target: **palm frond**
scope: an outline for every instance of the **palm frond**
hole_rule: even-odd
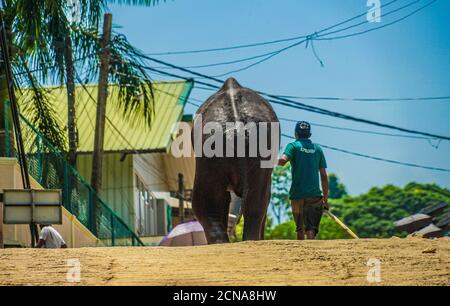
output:
[[[125,36],[115,34],[112,40],[111,47],[110,74],[110,78],[113,84],[118,84],[119,88],[119,98],[118,103],[127,118],[132,122],[139,124],[143,121],[150,127],[154,114],[154,93],[150,77],[142,67],[142,56],[140,52],[128,42]]]
[[[19,84],[21,88],[28,87],[27,94],[24,94],[24,91],[19,92],[19,100],[21,100],[21,112],[23,112],[33,125],[36,128],[42,133],[44,137],[50,141],[51,143],[62,151],[65,151],[66,145],[65,134],[63,129],[61,126],[61,121],[52,104],[49,98],[49,92],[44,88],[43,88],[32,74],[25,59],[23,59],[22,62],[23,67],[27,73],[27,77],[23,77],[21,81],[26,83]]]
[[[98,56],[100,48],[100,40],[99,35],[97,29],[91,28],[85,28],[75,25],[71,26],[72,39],[74,47],[74,52],[78,58],[76,65],[78,70],[82,72],[82,76],[86,81],[86,83],[91,82],[95,82],[98,80],[99,66],[99,58]]]

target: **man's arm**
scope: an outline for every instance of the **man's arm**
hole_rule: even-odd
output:
[[[43,229],[42,227],[40,234],[38,242],[36,246],[36,248],[41,248],[45,246],[45,242],[48,236],[48,228],[44,227]]]
[[[328,178],[326,168],[320,168],[321,186],[322,184],[323,195],[324,207],[327,211],[329,209],[328,200],[329,189],[328,182]]]
[[[279,158],[278,162],[278,166],[284,166],[288,161],[289,163],[289,158],[285,155],[284,154]]]
[[[42,248],[44,246],[45,242],[45,240],[41,239],[39,239],[38,244],[37,242],[36,248]]]

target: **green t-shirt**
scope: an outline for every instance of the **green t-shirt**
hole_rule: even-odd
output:
[[[312,143],[310,139],[297,139],[296,141],[288,144],[284,152],[284,153],[289,159],[291,163],[292,177],[292,183],[290,191],[290,200],[298,200],[313,197],[317,197],[322,196],[319,180],[319,169],[327,167],[325,158],[322,150],[320,146]]]

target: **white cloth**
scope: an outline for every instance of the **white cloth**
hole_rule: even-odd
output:
[[[59,232],[55,230],[52,226],[45,226],[41,231],[40,235],[40,239],[44,240],[45,242],[45,248],[61,248],[62,245],[65,245],[65,242]]]

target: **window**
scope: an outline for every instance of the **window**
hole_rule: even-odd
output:
[[[141,236],[161,236],[166,234],[167,222],[166,204],[157,200],[153,194],[144,183],[142,179],[137,175],[135,175],[137,193],[135,207],[135,216],[136,232]]]

